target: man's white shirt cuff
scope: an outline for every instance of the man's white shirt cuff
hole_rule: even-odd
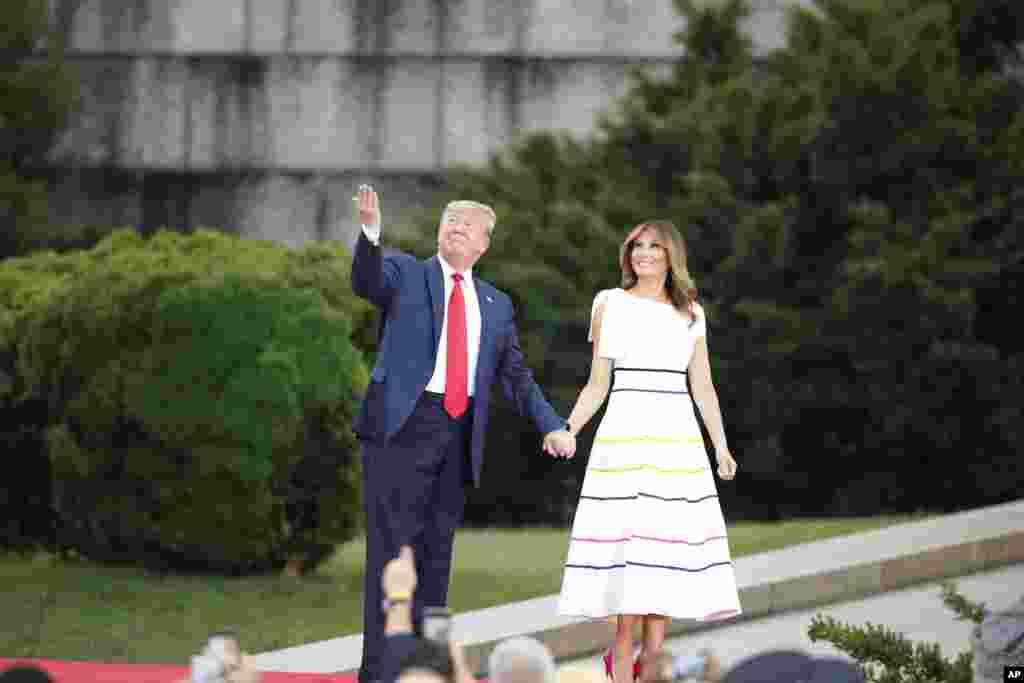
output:
[[[373,227],[364,225],[361,225],[364,234],[371,243],[376,246],[379,246],[381,231],[380,226]]]

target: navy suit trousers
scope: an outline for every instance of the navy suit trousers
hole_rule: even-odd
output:
[[[367,539],[365,568],[363,650],[359,681],[369,683],[379,680],[389,668],[384,660],[388,652],[384,637],[382,574],[385,564],[398,555],[400,547],[407,544],[413,547],[418,582],[413,603],[413,623],[419,631],[424,607],[446,606],[455,531],[463,519],[466,485],[472,481],[472,469],[469,460],[469,443],[472,426],[472,407],[456,421],[444,411],[441,396],[425,393],[419,400],[411,416],[394,438],[386,442],[363,441],[361,450]]]

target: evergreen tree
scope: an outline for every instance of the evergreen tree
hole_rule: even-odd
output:
[[[1014,71],[1024,33],[1024,6],[1010,2],[938,0],[817,0],[812,8],[788,8],[785,46],[759,59],[740,26],[751,10],[746,0],[676,0],[686,24],[678,36],[685,53],[668,76],[638,71],[626,96],[601,118],[593,135],[579,140],[559,133],[532,134],[495,156],[487,167],[453,172],[443,195],[484,197],[499,209],[499,232],[480,269],[517,298],[528,354],[544,383],[567,406],[586,377],[590,356],[584,333],[594,292],[618,285],[617,246],[632,225],[656,216],[679,224],[690,245],[690,266],[711,319],[710,352],[731,440],[744,477],[723,491],[726,507],[738,514],[873,513],[882,510],[946,509],[1013,498],[1024,478],[1014,467],[1021,414],[1022,346],[1002,323],[1011,318],[1021,285],[1024,158],[1024,95]],[[438,203],[423,227],[428,237],[412,250],[432,252]]]
[[[0,51],[4,52],[0,65],[0,220],[4,227],[0,234],[0,259],[23,253],[39,247],[73,244],[78,237],[49,225],[46,178],[40,173],[56,136],[64,127],[76,104],[77,93],[75,75],[63,58],[61,37],[48,29],[48,8],[45,0],[6,0],[0,27]],[[32,56],[44,47],[46,56]]]
[[[44,251],[0,263],[0,439],[10,470],[0,483],[0,549],[47,546],[106,562],[131,562],[155,568],[243,574],[281,568],[291,555],[303,557],[311,570],[357,532],[360,506],[357,442],[350,426],[370,377],[357,341],[368,329],[370,307],[351,292],[348,251],[334,243],[312,243],[298,250],[203,229],[188,235],[163,230],[148,238],[124,228],[89,249],[60,254]]]

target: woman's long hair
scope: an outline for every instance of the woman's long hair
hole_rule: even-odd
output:
[[[622,289],[629,290],[638,283],[638,277],[632,266],[630,257],[637,238],[645,229],[651,229],[666,248],[669,268],[666,275],[665,290],[674,307],[690,316],[691,324],[697,320],[693,305],[696,301],[697,293],[696,286],[687,266],[687,254],[686,243],[680,232],[672,222],[665,220],[644,221],[632,229],[621,246],[619,259],[622,276]]]

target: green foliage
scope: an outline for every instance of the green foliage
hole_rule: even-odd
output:
[[[47,28],[49,11],[47,0],[6,0],[3,20],[0,24],[0,48],[6,55],[0,63],[0,216],[5,228],[0,234],[0,258],[47,246],[57,247],[69,242],[89,241],[92,229],[85,229],[73,234],[66,229],[59,229],[49,223],[47,203],[47,181],[38,174],[56,138],[77,106],[77,78],[73,69],[65,62],[61,37]],[[45,48],[45,56],[28,56],[40,48]]]
[[[984,620],[987,611],[985,602],[973,602],[957,591],[954,583],[948,582],[942,584],[942,598],[945,606],[954,612],[958,621],[968,621],[975,624],[979,624]]]
[[[843,624],[830,617],[815,615],[807,633],[812,642],[823,640],[829,642],[859,663],[865,672],[868,683],[969,683],[973,680],[971,652],[960,653],[952,662],[944,657],[939,646],[933,643],[914,643],[902,635],[886,627],[869,623],[862,627],[855,627]],[[958,592],[953,584],[947,583],[942,586],[943,601],[957,616],[958,620],[968,620],[976,624],[982,622],[985,604],[972,602]]]
[[[117,231],[91,250],[58,255],[50,251],[7,261],[0,269],[0,282],[10,285],[0,301],[0,356],[7,359],[12,388],[4,398],[9,409],[45,402],[45,417],[39,420],[52,477],[58,546],[98,559],[243,573],[280,566],[291,552],[305,552],[318,561],[355,532],[359,507],[355,440],[349,428],[369,376],[353,340],[370,329],[369,307],[352,295],[348,281],[348,253],[336,244],[313,244],[300,251],[203,230],[187,236],[165,230],[148,239],[128,230]]]
[[[1024,5],[996,0],[965,3],[952,0],[819,0],[811,7],[788,8],[784,46],[756,59],[739,23],[751,14],[748,1],[677,1],[686,25],[678,35],[685,53],[667,76],[638,70],[625,96],[600,118],[594,135],[580,139],[553,132],[530,134],[500,152],[483,168],[457,168],[423,222],[423,239],[406,247],[424,255],[432,251],[441,200],[472,196],[495,204],[499,218],[495,241],[479,269],[516,298],[527,357],[550,392],[568,407],[586,376],[590,355],[584,335],[594,292],[618,285],[617,246],[631,227],[654,216],[680,225],[689,245],[689,265],[711,318],[710,351],[731,444],[741,463],[741,480],[723,490],[724,506],[739,515],[858,514],[888,510],[947,509],[1009,500],[1024,480],[1008,468],[1017,444],[1023,347],[1006,326],[1024,279],[1024,90],[1012,72],[1024,34]],[[576,488],[581,467],[574,463],[543,498]],[[918,471],[937,475],[922,486],[907,486]],[[535,468],[526,472],[531,484],[551,473]]]

